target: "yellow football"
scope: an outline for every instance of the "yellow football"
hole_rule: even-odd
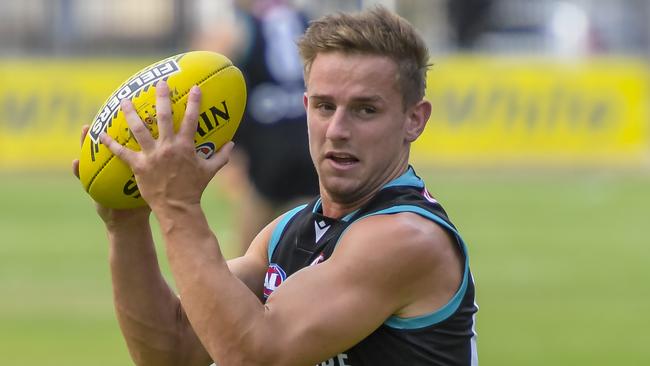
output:
[[[160,80],[167,80],[170,90],[174,127],[177,132],[186,108],[188,93],[193,85],[199,85],[202,95],[198,125],[194,140],[197,152],[201,156],[207,158],[224,144],[232,139],[240,123],[246,103],[246,88],[243,76],[239,69],[226,57],[217,53],[205,51],[194,51],[177,55],[155,63],[143,69],[128,79],[111,94],[98,112],[82,145],[79,164],[80,180],[84,188],[96,202],[110,208],[133,208],[146,205],[140,195],[132,172],[128,166],[99,141],[100,132],[105,132],[119,143],[133,150],[141,150],[129,129],[124,115],[120,107],[120,99],[131,99],[135,109],[154,137],[158,137],[155,103],[155,84]]]

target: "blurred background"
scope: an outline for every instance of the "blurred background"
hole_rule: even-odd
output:
[[[480,309],[477,320],[479,356],[482,365],[650,365],[648,342],[650,295],[648,263],[650,256],[650,126],[649,113],[650,1],[644,0],[297,0],[289,2],[312,19],[333,11],[354,11],[380,3],[410,20],[421,32],[431,50],[433,66],[428,75],[427,97],[435,108],[423,137],[414,145],[413,162],[432,192],[443,203],[468,243]],[[70,161],[79,155],[79,126],[90,123],[106,97],[131,74],[161,58],[194,49],[231,50],[239,40],[232,34],[238,19],[233,0],[0,0],[0,300],[0,365],[131,365],[113,313],[105,234],[91,202],[70,172]],[[227,255],[236,254],[233,211],[239,203],[228,191],[228,183],[217,181],[204,198],[205,209]],[[163,253],[159,250],[165,273],[169,273]]]

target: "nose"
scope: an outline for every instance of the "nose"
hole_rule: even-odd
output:
[[[337,108],[337,109],[328,122],[326,133],[326,138],[330,140],[346,140],[350,138],[349,120],[348,119],[344,108]]]

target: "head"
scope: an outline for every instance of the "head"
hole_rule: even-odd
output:
[[[428,50],[424,42],[412,25],[398,15],[389,11],[383,7],[379,6],[363,12],[354,14],[340,13],[323,17],[310,23],[309,27],[298,43],[300,54],[303,60],[306,81],[314,61],[318,54],[332,52],[338,52],[346,54],[369,54],[388,57],[397,64],[396,82],[403,96],[404,107],[423,99],[426,85],[426,74],[429,66],[429,57]]]
[[[306,89],[304,101],[308,117],[310,151],[320,179],[322,197],[349,204],[368,198],[386,183],[407,169],[410,145],[422,132],[430,114],[431,104],[423,100],[428,62],[428,52],[421,38],[407,21],[380,6],[371,10],[355,14],[337,14],[313,21],[298,45],[304,64]]]

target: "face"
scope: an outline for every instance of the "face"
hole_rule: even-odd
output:
[[[397,82],[397,64],[391,59],[384,56],[339,53],[333,52],[317,54],[307,77],[307,88],[304,98],[308,121],[310,152],[319,176],[322,198],[342,203],[355,203],[369,197],[384,185],[404,172],[408,164],[410,143],[422,132],[430,113],[430,104],[424,100],[404,109],[403,100]]]

